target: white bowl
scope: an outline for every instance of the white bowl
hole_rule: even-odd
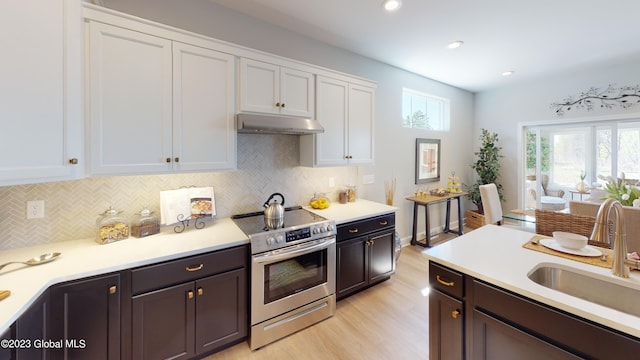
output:
[[[557,231],[552,233],[554,240],[558,243],[563,247],[570,249],[579,250],[583,248],[587,245],[588,239],[587,237],[580,235],[561,231]]]

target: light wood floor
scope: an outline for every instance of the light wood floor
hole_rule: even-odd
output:
[[[351,360],[364,359],[428,359],[428,299],[420,292],[428,286],[428,264],[426,258],[420,253],[425,249],[418,246],[405,246],[399,258],[395,274],[388,280],[373,287],[338,302],[336,314],[332,317],[253,352],[249,348],[248,343],[244,342],[207,357],[206,360],[225,359],[276,359],[280,360],[295,359],[347,359]],[[447,239],[441,236],[433,242],[436,244]]]

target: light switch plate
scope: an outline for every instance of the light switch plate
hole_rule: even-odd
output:
[[[375,181],[374,175],[372,174],[368,175],[364,175],[363,178],[363,184],[373,184]]]

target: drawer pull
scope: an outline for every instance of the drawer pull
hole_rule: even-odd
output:
[[[451,314],[452,318],[457,319],[460,314],[460,311],[456,309],[457,310],[453,310]]]
[[[113,286],[109,287],[109,294],[113,295],[114,294],[117,292],[117,288],[116,286]]]
[[[452,287],[455,285],[454,281],[448,282],[441,279],[439,275],[436,275],[436,280],[441,284],[445,286]]]
[[[204,291],[203,292],[203,288],[201,287],[197,289],[197,292],[198,296],[202,296]]]
[[[388,223],[388,221],[384,220],[385,221],[380,221],[380,222],[379,224],[383,226],[387,225]]]
[[[185,270],[189,272],[193,272],[201,270],[204,266],[203,264],[199,264],[198,266],[194,267],[186,267]]]
[[[358,233],[359,230],[357,228],[355,229],[350,229],[348,230],[350,234],[351,233]]]
[[[193,290],[192,292],[191,290],[187,292],[187,295],[188,299],[193,299],[194,295]]]

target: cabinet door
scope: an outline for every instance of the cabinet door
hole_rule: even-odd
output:
[[[317,98],[316,109],[317,119],[325,129],[324,133],[315,134],[315,161],[314,165],[318,166],[347,165],[346,133],[348,94],[348,83],[340,80],[319,76],[317,79]]]
[[[518,329],[485,314],[475,309],[473,315],[473,359],[512,359],[527,360],[550,359],[583,359],[566,351]]]
[[[52,339],[63,341],[63,349],[51,349],[52,358],[59,359],[120,359],[120,274],[113,274],[67,283],[53,287],[51,291],[51,331]]]
[[[16,332],[16,338],[21,340],[28,339],[32,345],[30,348],[20,348],[16,349],[16,360],[42,359],[46,359],[48,355],[48,349],[41,347],[33,346],[35,340],[45,340],[52,339],[49,326],[50,322],[49,318],[50,310],[50,304],[49,291],[47,291],[35,301],[26,312],[22,314],[15,324]]]
[[[247,316],[248,311],[247,304],[247,277],[245,269],[239,269],[196,281],[196,292],[197,296],[195,321],[196,331],[195,345],[197,353],[208,352],[241,339],[247,336],[248,321]]]
[[[366,164],[373,163],[374,159],[374,146],[373,142],[374,136],[373,132],[374,112],[374,88],[351,84],[350,83],[348,97],[348,138],[347,142],[348,146],[347,152],[349,157],[349,164]]]
[[[281,113],[294,116],[299,116],[313,118],[314,114],[315,90],[313,74],[307,72],[281,67],[280,70],[280,93]]]
[[[0,134],[0,186],[31,182],[69,179],[81,175],[81,166],[70,164],[72,158],[80,162],[82,141],[81,76],[81,35],[80,2],[60,0],[37,0],[29,1],[7,0],[0,2],[0,42],[3,52],[3,63],[0,69],[0,87],[2,130]]]
[[[367,236],[363,236],[337,243],[336,261],[337,265],[337,290],[336,288],[337,298],[343,297],[355,291],[368,285],[368,267],[369,263],[367,245]]]
[[[368,243],[369,259],[369,282],[372,283],[386,279],[394,273],[395,269],[395,252],[394,231],[375,235],[369,237]]]
[[[174,60],[173,65],[173,170],[207,170],[235,168],[236,138],[234,119],[235,70],[234,57],[228,54],[180,43],[173,43]]]
[[[276,114],[280,112],[279,101],[280,78],[278,66],[271,64],[244,58],[241,58],[240,63],[240,105],[241,111],[245,111]]]
[[[89,22],[89,93],[90,170],[92,174],[111,174],[156,173],[170,171],[172,158],[172,58],[171,41],[125,29],[96,22]]]
[[[430,358],[448,360],[463,359],[464,343],[464,331],[463,306],[462,302],[432,289],[429,295],[429,348]],[[499,359],[498,356],[492,359]],[[503,359],[510,359],[508,356]]]
[[[187,283],[133,297],[132,309],[132,359],[186,359],[194,356],[194,317],[196,300],[192,282]]]

